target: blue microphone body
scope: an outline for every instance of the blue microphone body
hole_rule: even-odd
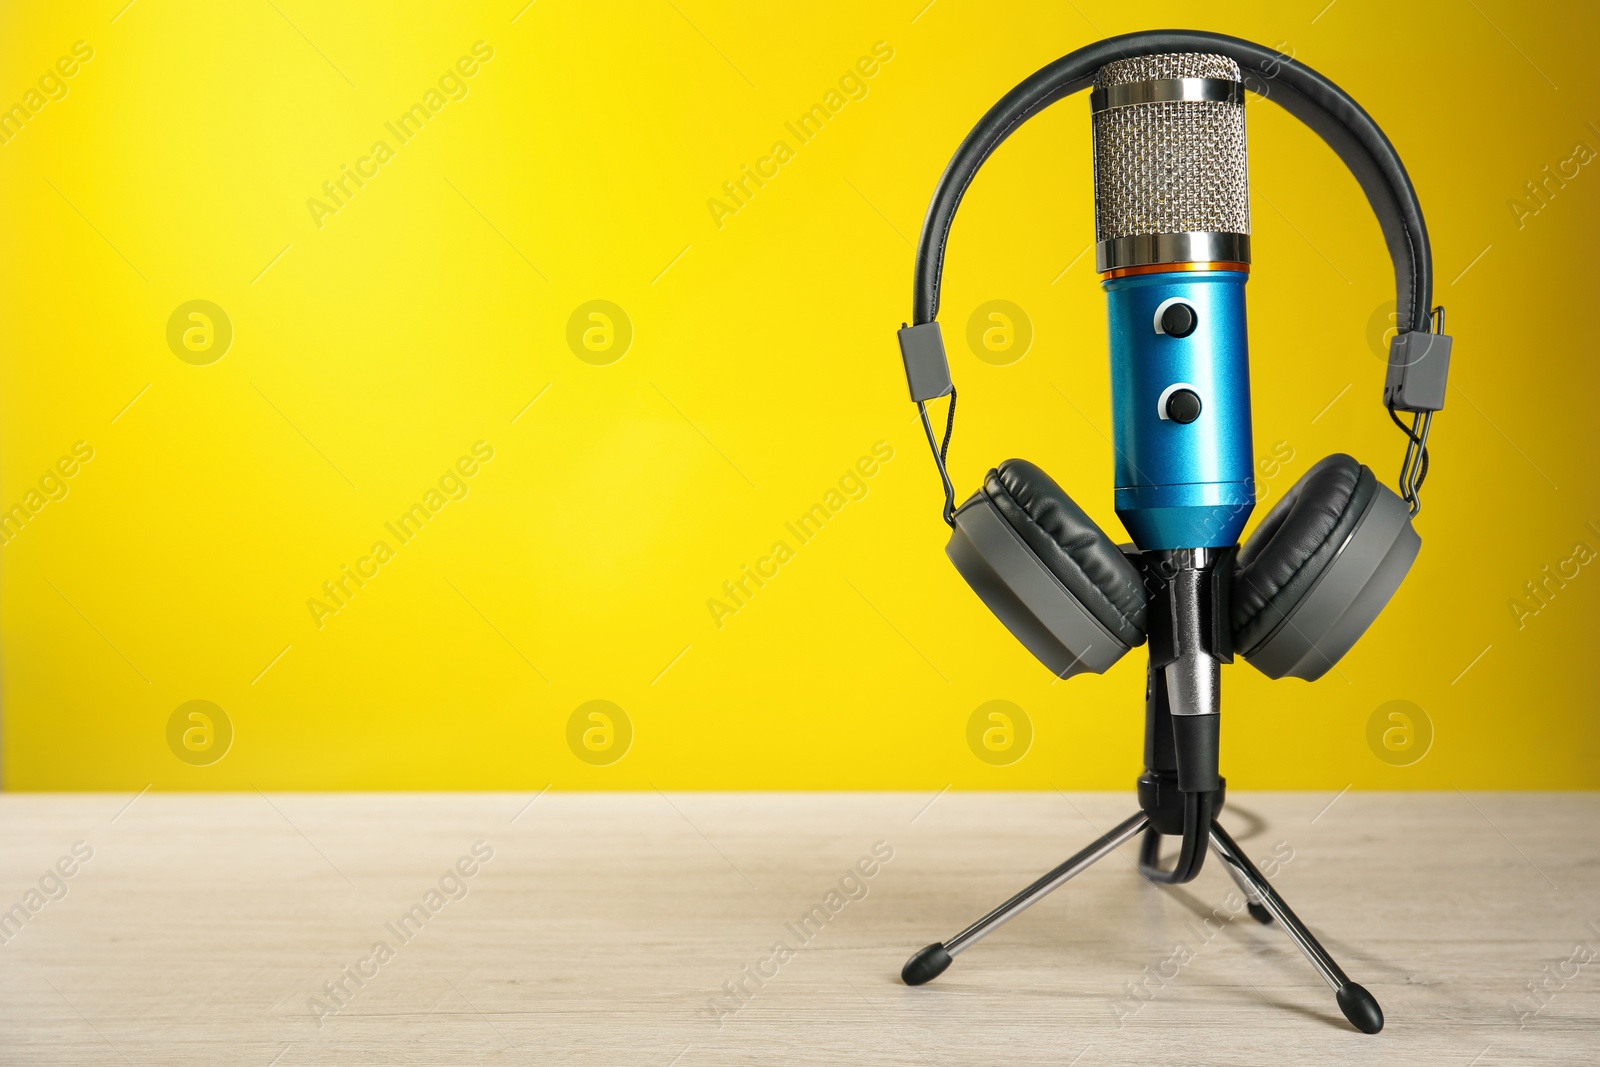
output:
[[[1183,53],[1136,57],[1112,62],[1099,70],[1091,97],[1095,153],[1096,264],[1108,302],[1115,455],[1115,509],[1141,552],[1223,548],[1236,544],[1255,503],[1245,293],[1249,269],[1249,198],[1243,82],[1237,63],[1216,55]]]
[[[1247,332],[1244,293],[1248,273],[1238,269],[1165,271],[1109,278],[1102,283],[1108,299],[1115,456],[1115,510],[1139,550],[1152,550],[1230,546],[1235,544],[1255,504]]]

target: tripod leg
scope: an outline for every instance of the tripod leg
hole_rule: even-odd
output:
[[[1247,900],[1247,909],[1250,915],[1260,923],[1264,925],[1271,924],[1273,920],[1272,914],[1263,904],[1260,896],[1239,871],[1230,863],[1225,862],[1224,866],[1235,883]]]
[[[953,957],[1041,899],[1142,831],[1148,823],[1148,816],[1142,811],[1127,819],[946,942],[929,945],[912,956],[903,967],[902,980],[909,985],[921,985],[936,977],[949,967]]]
[[[1296,945],[1335,992],[1338,1005],[1345,1016],[1356,1028],[1370,1035],[1379,1032],[1385,1024],[1382,1011],[1375,998],[1363,987],[1351,981],[1221,826],[1213,821],[1210,833],[1213,847],[1229,868],[1253,889],[1265,908],[1278,922]]]

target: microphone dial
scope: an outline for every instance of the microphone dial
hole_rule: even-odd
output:
[[[1171,421],[1184,425],[1194,422],[1201,413],[1203,406],[1199,395],[1191,389],[1179,388],[1169,393],[1164,407],[1163,416]]]

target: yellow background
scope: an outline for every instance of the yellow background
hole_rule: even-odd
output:
[[[347,5],[106,0],[95,4],[7,4],[0,31],[0,101],[17,103],[78,40],[94,54],[0,151],[1,507],[17,505],[79,440],[94,454],[0,551],[5,785],[13,789],[627,788],[1126,788],[1139,767],[1143,662],[1136,651],[1105,675],[1057,684],[985,611],[944,558],[937,481],[904,391],[893,331],[909,314],[912,242],[941,167],[980,113],[1035,68],[1102,35],[1193,22],[1195,4],[641,2]],[[1600,785],[1593,665],[1600,577],[1587,565],[1520,627],[1509,602],[1582,543],[1600,550],[1595,438],[1594,258],[1600,173],[1592,163],[1538,204],[1525,187],[1600,138],[1593,7],[1311,1],[1233,5],[1204,26],[1280,47],[1347,88],[1388,131],[1421,192],[1456,354],[1449,406],[1436,423],[1419,562],[1395,601],[1338,670],[1317,683],[1271,682],[1241,663],[1225,673],[1224,771],[1237,788],[1590,788]],[[972,189],[953,236],[942,316],[962,399],[952,463],[962,496],[1007,455],[1039,461],[1113,534],[1104,302],[1092,270],[1088,103],[1075,97],[1031,123],[1000,150]],[[1250,290],[1257,455],[1279,443],[1295,457],[1265,483],[1271,500],[1324,453],[1349,450],[1392,482],[1402,444],[1379,405],[1389,269],[1375,221],[1329,151],[1270,102],[1250,103],[1255,264]],[[494,459],[320,629],[307,605],[480,440]],[[1012,300],[1033,322],[1032,349],[1006,367],[980,362],[962,340],[976,306]],[[173,309],[199,298],[224,308],[235,334],[226,356],[204,367],[180,361],[165,341]],[[191,699],[222,707],[235,734],[222,760],[192,767],[168,749],[168,718]],[[1022,759],[994,767],[968,749],[968,717],[991,699],[1023,707],[1034,737]],[[1421,707],[1435,738],[1420,762],[1392,767],[1368,748],[1368,719],[1393,699]],[[573,309],[600,298],[626,310],[632,347],[609,366],[580,361],[566,341]],[[591,699],[622,707],[634,734],[623,759],[595,767],[568,747],[568,717]],[[894,454],[809,545],[784,531],[881,440]],[[494,53],[408,144],[385,131],[479,40]],[[879,42],[893,54],[809,144],[786,130]],[[782,538],[797,551],[744,608],[717,626],[706,603]],[[395,155],[320,228],[306,202],[382,138]],[[721,226],[706,203],[781,139],[794,156]]]

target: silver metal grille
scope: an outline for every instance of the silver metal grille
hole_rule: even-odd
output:
[[[1093,119],[1095,174],[1096,241],[1102,242],[1133,235],[1196,232],[1250,234],[1244,107],[1235,103],[1183,100],[1115,107],[1096,113]],[[1238,64],[1224,57],[1200,54],[1168,54],[1115,61],[1099,70],[1097,86],[1186,78],[1215,78],[1240,81]]]
[[[1144,56],[1115,61],[1104,66],[1096,74],[1096,84],[1101,86],[1180,78],[1215,78],[1236,81],[1241,81],[1240,69],[1235,61],[1223,56],[1200,53],[1177,53]]]

